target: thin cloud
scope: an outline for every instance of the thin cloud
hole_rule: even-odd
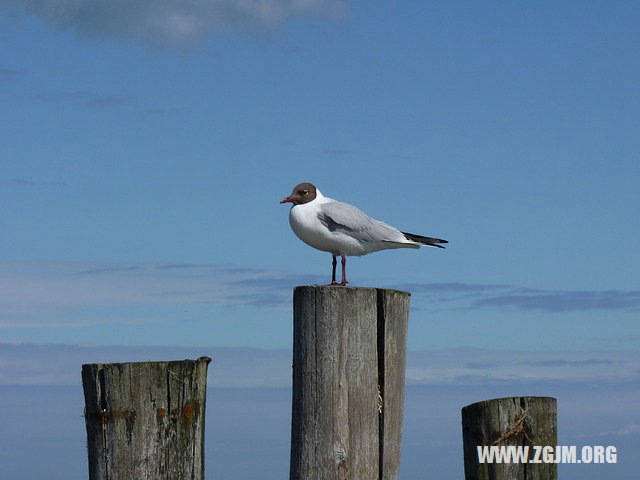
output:
[[[252,307],[291,311],[291,287],[303,284],[324,284],[325,278],[321,276],[225,265],[205,264],[138,264],[1,263],[0,268],[0,326],[41,327],[84,325],[100,323],[137,323],[150,321],[151,314],[146,318],[143,312],[158,311],[154,307],[160,306],[168,312],[171,308],[201,305],[213,305],[221,307]],[[593,309],[629,311],[640,307],[640,293],[631,291],[555,292],[504,285],[489,285],[458,283],[404,284],[399,288],[411,290],[414,295],[413,310],[438,308],[442,311],[463,311],[473,309],[496,309],[507,308],[525,310],[536,309],[551,312],[581,311]]]
[[[465,365],[466,368],[471,369],[482,369],[480,370],[492,369],[496,368],[500,366],[500,364],[493,362],[470,362]]]
[[[29,188],[37,186],[36,182],[29,180],[21,178],[13,178],[8,181],[13,185],[21,187],[27,187]]]
[[[632,424],[625,425],[615,430],[606,430],[588,434],[584,433],[573,435],[569,438],[575,438],[579,439],[586,438],[594,438],[619,437],[636,436],[640,436],[640,424],[636,423],[630,423]]]
[[[450,303],[453,309],[510,309],[524,311],[542,311],[552,313],[598,310],[605,311],[636,311],[640,309],[640,291],[634,290],[566,290],[556,291],[521,287],[503,284],[476,284],[456,282],[450,283],[415,283],[398,285],[397,288],[408,290],[415,294],[428,298],[431,302]]]
[[[319,275],[308,275],[298,274],[296,275],[283,275],[279,277],[273,277],[251,278],[235,281],[233,283],[234,285],[248,287],[257,287],[269,290],[277,290],[291,287],[291,280],[294,279],[297,285],[316,285],[326,283],[326,278]]]
[[[244,268],[227,265],[159,264],[124,264],[0,263],[0,326],[43,327],[104,323],[128,323],[146,321],[140,310],[136,310],[137,319],[130,318],[132,309],[138,307],[186,307],[192,305],[213,305],[227,307],[248,306],[290,310],[291,288],[307,277],[276,271]]]
[[[52,187],[63,186],[66,184],[64,182],[52,181],[35,181],[30,179],[22,178],[10,178],[5,180],[0,180],[0,184],[3,184],[16,187],[28,188],[39,187]]]
[[[583,366],[606,365],[610,365],[614,363],[612,360],[607,359],[589,358],[590,359],[577,360],[555,359],[549,359],[534,361],[522,361],[518,363],[521,365],[539,367],[549,367],[572,366]]]
[[[546,291],[534,292],[525,294],[517,293],[512,293],[479,299],[472,303],[474,307],[481,308],[485,307],[510,308],[527,311],[561,312],[583,310],[610,310],[633,311],[640,309],[640,291],[604,290],[606,291],[562,291],[558,292]]]
[[[636,423],[632,423],[632,424],[627,425],[620,428],[616,431],[615,430],[614,435],[619,436],[627,436],[636,435],[640,434],[640,424]]]
[[[175,106],[173,107],[164,107],[147,108],[141,111],[143,114],[151,116],[156,116],[175,115],[183,113],[189,109],[186,107],[179,107]]]
[[[289,387],[291,380],[291,365],[292,353],[290,349],[270,349],[222,347],[117,346],[91,346],[0,342],[0,385],[73,385],[79,381],[78,369],[81,364],[182,359],[199,357],[205,355],[213,359],[210,367],[216,374],[209,377],[209,386],[237,388],[266,387]],[[638,371],[640,360],[636,351],[510,351],[475,349],[445,349],[435,350],[408,351],[407,356],[406,383],[410,386],[431,386],[438,385],[470,387],[480,385],[519,385],[547,383],[585,384],[617,382],[633,386],[640,378]],[[549,355],[561,363],[553,367],[536,365]],[[481,363],[489,364],[487,368],[480,367]],[[594,358],[604,362],[593,363]],[[497,357],[501,362],[493,362]]]
[[[466,385],[485,385],[522,384],[534,382],[598,382],[621,381],[640,382],[640,358],[636,350],[602,351],[595,350],[583,351],[523,351],[455,348],[453,349],[431,350],[408,352],[406,378],[408,384],[422,385],[437,384]]]
[[[401,290],[409,291],[417,295],[426,297],[433,301],[458,301],[466,299],[474,299],[479,297],[483,298],[505,292],[510,292],[515,291],[516,287],[504,284],[476,284],[460,282],[444,282],[442,283],[408,283],[400,284],[395,287]]]
[[[18,69],[0,68],[0,82],[12,82],[27,77],[28,71],[24,69]]]
[[[246,388],[251,387],[289,387],[291,380],[291,350],[267,350],[247,348],[211,347],[128,346],[94,346],[22,343],[13,344],[0,342],[0,385],[77,385],[80,380],[79,371],[80,365],[90,363],[132,362],[139,361],[163,361],[208,356],[212,358],[210,369],[215,370],[215,375],[209,375],[208,387]]]
[[[121,105],[126,103],[130,100],[125,96],[106,94],[102,94],[97,92],[81,90],[72,91],[57,93],[52,93],[38,94],[33,96],[34,100],[46,102],[69,103],[79,106],[90,107],[109,107]]]
[[[60,28],[72,30],[84,35],[136,39],[153,46],[172,47],[183,47],[197,44],[207,36],[225,30],[274,29],[291,19],[312,16],[323,16],[334,19],[344,18],[346,11],[345,1],[339,0],[140,0],[136,1],[120,0],[103,1],[53,0],[8,0],[4,2],[10,6],[14,12],[24,12],[38,16]]]
[[[342,156],[349,155],[353,153],[351,150],[342,148],[324,148],[322,151],[323,154],[335,156]]]
[[[95,97],[87,99],[84,103],[85,106],[90,107],[108,107],[115,106],[127,103],[128,99],[124,96],[112,95],[96,95]]]

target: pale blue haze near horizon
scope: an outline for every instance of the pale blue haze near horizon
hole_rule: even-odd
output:
[[[241,365],[215,384],[215,360],[209,377],[219,389],[266,387],[248,372],[273,352],[286,356],[291,344],[291,290],[295,285],[328,282],[331,256],[302,244],[288,228],[288,208],[277,203],[300,181],[311,181],[327,196],[352,203],[370,215],[406,231],[449,239],[448,249],[395,250],[347,260],[350,285],[400,288],[413,293],[408,347],[422,360],[408,366],[415,388],[432,385],[440,407],[470,400],[463,389],[489,395],[494,381],[501,395],[525,386],[572,401],[600,381],[625,399],[620,405],[587,395],[584,433],[574,417],[574,441],[597,441],[600,431],[640,446],[640,421],[631,400],[639,398],[640,308],[640,214],[640,94],[640,4],[631,1],[503,2],[351,2],[336,0],[236,2],[232,0],[112,2],[0,0],[0,360],[0,384],[13,392],[0,403],[6,406],[29,388],[72,387],[74,351],[86,352],[87,361],[127,361],[132,352],[184,350],[199,356],[215,349]],[[38,359],[53,355],[50,373],[37,363],[17,373],[8,367],[33,355]],[[415,443],[405,448],[409,471],[419,471],[421,456]],[[630,449],[615,478],[631,478],[634,467]],[[606,428],[591,417],[600,409],[613,424]],[[288,381],[277,377],[277,389],[287,389]],[[421,415],[418,402],[407,410]],[[455,459],[456,449],[441,454]]]

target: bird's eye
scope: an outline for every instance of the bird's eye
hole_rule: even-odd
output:
[[[307,195],[309,192],[308,190],[303,190],[303,195]]]

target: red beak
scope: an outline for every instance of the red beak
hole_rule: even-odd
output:
[[[293,203],[293,201],[291,197],[289,197],[291,196],[283,198],[279,203],[281,204],[288,203],[290,202]]]

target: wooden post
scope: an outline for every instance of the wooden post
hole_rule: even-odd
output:
[[[125,480],[146,478],[157,480],[204,480],[204,430],[207,368],[210,358],[202,357],[197,360],[100,364],[87,364],[82,366],[82,377],[85,400],[85,418],[88,442],[89,480]]]
[[[290,480],[396,480],[399,471],[401,431],[403,413],[406,342],[410,294],[405,292],[382,289],[343,287],[318,287],[307,286],[294,288],[293,384]]]
[[[528,460],[533,460],[535,456],[534,446],[551,446],[555,449],[557,442],[557,402],[555,398],[526,396],[502,398],[478,402],[462,408],[462,421],[465,475],[465,480],[557,480],[557,463],[514,463],[479,463],[477,446],[529,446]]]

